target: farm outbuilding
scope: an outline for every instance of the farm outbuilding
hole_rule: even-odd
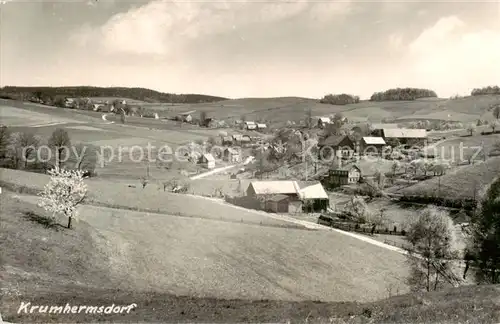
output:
[[[364,154],[362,155],[371,154],[375,154],[379,155],[382,153],[383,149],[386,145],[386,144],[385,140],[381,137],[362,137],[361,141],[360,142],[360,148],[361,152],[359,152]]]
[[[233,148],[228,147],[223,151],[224,160],[231,163],[237,163],[241,162],[241,156],[240,151]]]
[[[427,138],[427,131],[424,129],[416,129],[394,128],[385,128],[383,129],[375,129],[372,134],[375,136],[384,138],[385,141],[392,140],[398,140],[402,144],[407,144],[411,143],[423,145]]]
[[[271,198],[277,195],[288,196],[288,213],[299,213],[305,211],[317,211],[326,210],[329,205],[329,198],[321,183],[315,181],[311,182],[293,181],[255,181],[250,183],[249,187],[247,189],[247,196],[255,199],[264,203],[264,208],[267,207],[267,201],[271,200]],[[282,200],[278,200],[283,204]]]
[[[208,153],[201,155],[199,162],[200,160],[200,163],[209,169],[211,169],[215,168],[215,159],[212,154]]]
[[[278,194],[278,195],[273,196],[266,201],[265,203],[265,207],[266,211],[270,212],[279,213],[288,213],[289,211],[289,200],[290,200],[289,196],[285,195]]]

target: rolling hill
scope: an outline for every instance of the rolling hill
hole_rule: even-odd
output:
[[[0,93],[5,96],[9,96],[17,97],[21,96],[28,100],[32,96],[42,97],[47,96],[53,97],[57,96],[78,97],[91,97],[126,98],[145,102],[160,103],[188,103],[211,102],[224,100],[227,98],[197,94],[179,94],[165,93],[149,89],[143,88],[111,87],[72,86],[68,87],[32,87],[10,86],[6,86],[0,89]]]
[[[456,199],[471,199],[475,197],[480,197],[481,193],[500,175],[500,157],[489,158],[486,162],[477,162],[473,165],[461,167],[452,172],[439,177],[435,177],[431,179],[423,181],[398,191],[397,193],[405,195],[420,195],[446,197]]]
[[[396,122],[425,119],[467,122],[473,122],[480,118],[485,119],[491,119],[490,105],[500,102],[500,95],[484,95],[453,99],[426,98],[409,101],[385,101],[381,102],[365,101],[356,104],[338,105],[323,104],[318,101],[320,100],[294,97],[272,98],[253,98],[226,100],[214,103],[204,103],[183,105],[175,108],[175,112],[186,112],[192,110],[207,112],[208,117],[227,119],[266,120],[276,122],[285,122],[289,120],[298,122],[305,119],[306,111],[311,109],[313,116],[328,116],[340,112],[349,119],[355,121],[365,121],[380,122],[384,119]],[[162,110],[162,106],[155,109]]]

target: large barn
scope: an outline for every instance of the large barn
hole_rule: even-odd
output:
[[[329,198],[321,183],[314,181],[252,181],[247,189],[247,197],[251,197],[262,202],[263,208],[269,211],[277,212],[278,209],[283,210],[287,209],[289,213],[297,213],[305,211],[321,211],[326,210],[329,206]],[[289,207],[283,207],[286,203]],[[286,199],[282,196],[289,197]]]

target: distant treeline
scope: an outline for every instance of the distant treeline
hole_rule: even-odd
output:
[[[408,101],[415,100],[420,98],[424,98],[437,97],[437,93],[429,89],[409,88],[397,88],[393,89],[390,89],[383,92],[377,92],[372,95],[369,101]]]
[[[361,102],[359,96],[355,96],[347,94],[339,94],[335,95],[331,94],[328,94],[323,97],[320,101],[320,103],[326,104],[337,105],[344,105],[357,103]]]
[[[488,86],[486,87],[473,89],[471,93],[472,96],[485,95],[499,95],[500,93],[500,87],[498,86]]]
[[[0,89],[0,93],[1,97],[23,100],[28,100],[32,98],[43,100],[46,98],[54,98],[62,96],[67,97],[109,97],[128,98],[153,103],[188,103],[215,102],[225,100],[227,98],[197,94],[180,94],[164,93],[149,89],[143,88],[111,87],[106,88],[102,87],[79,86],[73,87],[27,87],[7,86]]]

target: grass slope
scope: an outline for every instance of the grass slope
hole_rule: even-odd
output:
[[[92,238],[100,253],[106,255],[109,276],[113,279],[114,288],[151,291],[202,297],[257,299],[309,300],[343,301],[350,300],[367,301],[383,298],[389,285],[405,291],[404,277],[406,273],[404,256],[331,231],[310,231],[295,229],[285,229],[244,224],[238,224],[202,219],[191,219],[165,215],[143,213],[96,207],[84,206],[79,213],[80,220],[74,227],[89,226],[92,230]],[[24,255],[28,253],[7,245],[15,251],[13,255]],[[21,225],[5,234],[11,235],[18,230],[27,230]],[[3,215],[10,222],[10,217],[18,217],[15,213]],[[61,246],[65,243],[63,238],[58,242]],[[2,203],[8,205],[9,200]]]
[[[212,278],[227,276],[217,288],[229,290],[232,294],[256,276],[266,274],[264,269],[272,266],[272,272],[252,285],[247,293],[256,293],[262,285],[274,290],[278,284],[284,285],[284,278],[297,270],[298,263],[307,266],[295,275],[299,281],[288,284],[297,290],[301,283],[311,289],[336,290],[335,300],[345,297],[337,291],[344,285],[350,290],[362,290],[363,284],[380,274],[370,271],[374,266],[362,261],[351,273],[350,260],[355,256],[351,252],[357,249],[357,245],[344,247],[344,257],[334,256],[341,248],[335,240],[330,243],[322,237],[317,238],[319,247],[300,241],[289,247],[285,244],[296,238],[293,233],[275,239],[279,245],[265,244],[266,240],[251,239],[255,232],[247,233],[246,228],[238,232],[227,233],[224,228],[198,226],[191,224],[186,227],[178,223],[167,225],[167,228],[176,227],[173,236],[157,237],[161,244],[153,247],[146,245],[154,236],[141,235],[144,229],[151,230],[149,225],[126,229],[128,240],[138,240],[135,245],[120,246],[120,251],[128,249],[134,253],[125,264],[127,270],[136,267],[142,270],[139,275],[143,281],[153,280],[152,276],[161,277],[154,290],[137,290],[134,286],[139,281],[128,281],[116,276],[116,267],[120,266],[118,254],[106,255],[104,251],[114,251],[116,241],[106,241],[111,237],[119,235],[124,227],[122,222],[148,222],[147,215],[127,220],[129,215],[118,215],[119,223],[104,230],[80,222],[71,231],[48,228],[25,217],[24,211],[40,212],[36,208],[17,201],[9,194],[4,192],[1,197],[0,226],[3,270],[0,279],[3,288],[0,309],[4,320],[17,323],[42,322],[46,323],[107,321],[124,323],[141,322],[275,322],[290,321],[294,323],[404,323],[415,322],[452,323],[467,322],[496,323],[500,322],[500,286],[473,286],[420,295],[404,295],[370,303],[350,302],[289,301],[267,300],[263,294],[254,300],[189,296],[177,296],[157,289],[166,281],[173,281],[175,276],[177,286],[188,281],[209,283]],[[17,314],[21,301],[28,301],[35,305],[84,305],[101,306],[138,304],[129,314]],[[239,268],[233,275],[243,280],[232,286],[229,273],[217,273],[213,268],[218,262],[223,266]],[[207,251],[217,247],[217,255],[207,256],[213,263],[207,268],[201,268],[209,261],[195,258],[203,250]],[[320,254],[327,254],[333,260],[323,269],[318,269],[316,257]],[[182,267],[175,271],[158,271],[158,266],[175,265],[177,261]],[[341,276],[337,281],[317,276],[317,271],[327,271],[329,276]],[[179,225],[182,232],[197,232],[201,238],[176,234]],[[396,287],[388,285],[382,294],[388,295],[397,293]],[[204,244],[187,244],[193,240],[210,239]],[[231,250],[238,241],[246,246],[241,250]],[[353,277],[360,275],[359,271],[365,272],[352,285],[347,284]],[[151,258],[152,252],[166,255],[161,259]],[[290,253],[291,260],[279,258],[284,253]],[[227,263],[227,250],[235,257]],[[301,254],[305,250],[311,250],[312,254]],[[110,216],[93,214],[95,218]],[[261,269],[258,275],[255,271],[256,267]],[[341,269],[349,274],[342,276]],[[145,255],[135,255],[143,250]],[[154,232],[162,232],[159,226]],[[362,251],[368,255],[374,251]],[[151,260],[155,266],[149,269]],[[95,246],[97,242],[102,244],[99,248]],[[383,256],[373,255],[370,259]],[[224,232],[220,238],[216,234]],[[146,260],[147,264],[137,264]],[[371,287],[378,282],[370,282]]]
[[[477,162],[473,165],[461,167],[454,171],[439,177],[435,177],[431,179],[420,182],[416,184],[400,190],[397,192],[406,195],[421,195],[446,197],[452,199],[458,199],[478,197],[500,174],[500,157],[489,158],[486,162]]]

